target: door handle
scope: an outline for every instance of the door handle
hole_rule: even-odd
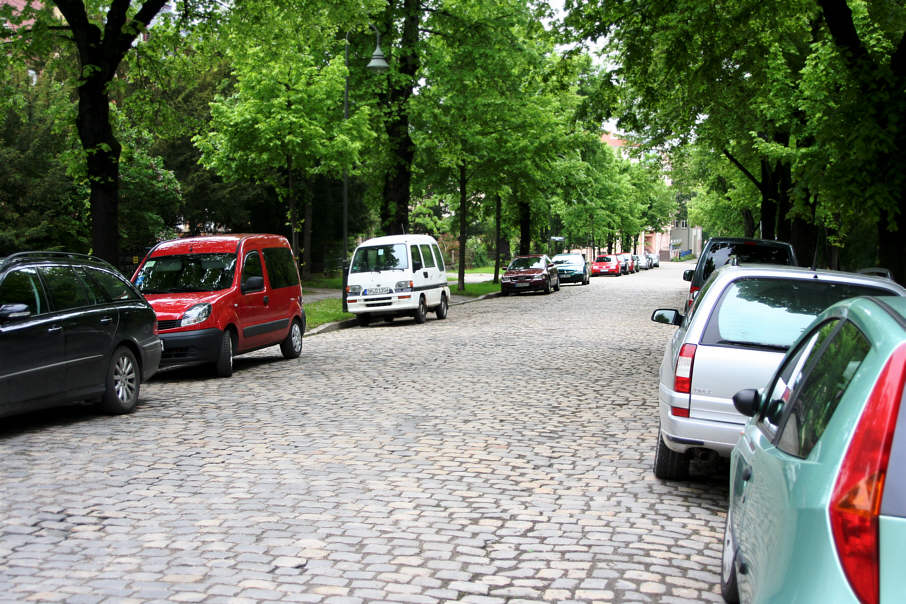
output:
[[[752,477],[752,470],[750,465],[746,464],[742,470],[741,476],[743,481],[748,482]]]
[[[428,271],[423,271],[423,274],[424,278],[428,278]]]
[[[102,317],[99,322],[103,325],[108,325],[112,323],[112,318],[110,317]]]
[[[268,305],[269,301],[269,297],[268,296],[264,296],[263,301],[264,305]]]
[[[50,327],[49,327],[47,331],[51,334],[55,334],[61,332],[62,330],[62,326],[60,325],[55,325]]]

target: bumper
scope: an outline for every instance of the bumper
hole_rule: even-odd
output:
[[[142,380],[146,382],[159,371],[162,354],[162,340],[156,337],[151,341],[144,343],[141,347]]]
[[[160,337],[163,343],[163,353],[160,360],[161,368],[190,364],[212,363],[216,361],[218,356],[223,331],[215,328],[172,333],[161,333]]]
[[[559,279],[561,283],[584,282],[584,273],[559,273]]]
[[[355,314],[371,313],[378,314],[407,314],[415,311],[418,306],[419,295],[417,291],[412,293],[394,294],[347,298],[347,304],[348,312]]]
[[[729,456],[745,427],[745,423],[724,422],[674,416],[670,412],[671,404],[680,407],[688,407],[688,395],[678,394],[661,386],[659,406],[660,429],[667,447],[672,450],[681,453],[698,448],[714,451],[724,458]]]
[[[546,280],[542,279],[533,281],[501,282],[501,292],[506,293],[515,293],[527,291],[542,291],[545,287]]]

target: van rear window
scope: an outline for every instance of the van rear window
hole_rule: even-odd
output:
[[[375,246],[367,246],[357,248],[353,258],[350,271],[353,273],[374,272],[389,270],[403,270],[408,269],[408,261],[406,245],[401,243]]]

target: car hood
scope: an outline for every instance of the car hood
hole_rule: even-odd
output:
[[[146,294],[145,297],[151,305],[159,319],[178,319],[187,310],[196,304],[205,303],[214,304],[222,298],[226,296],[228,292],[220,291],[222,292],[203,292],[181,293],[159,294]]]

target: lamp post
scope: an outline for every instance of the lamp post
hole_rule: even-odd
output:
[[[343,171],[342,194],[342,210],[343,268],[343,311],[347,311],[346,296],[347,269],[348,255],[348,168],[344,165]],[[366,68],[375,72],[385,72],[390,68],[380,45],[380,32],[373,24],[369,24],[376,34],[376,46],[372,54],[371,59]],[[345,37],[345,64],[346,70],[344,96],[344,122],[349,118],[349,37],[350,31],[347,31]]]

